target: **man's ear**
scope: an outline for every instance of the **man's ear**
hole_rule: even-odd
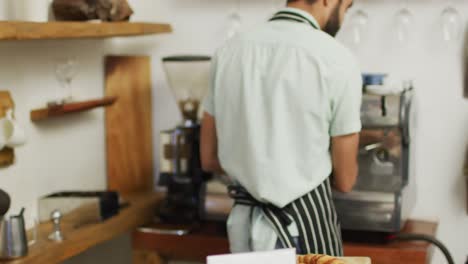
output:
[[[340,0],[320,0],[318,1],[322,1],[324,6],[328,8],[332,6],[335,6],[336,2]]]

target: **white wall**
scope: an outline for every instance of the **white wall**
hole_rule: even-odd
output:
[[[392,33],[392,18],[399,6],[390,1],[372,1],[360,2],[360,6],[368,11],[373,24],[369,27],[367,42],[356,51],[364,71],[387,72],[397,76],[414,79],[416,90],[416,115],[413,146],[412,176],[416,178],[418,200],[413,213],[413,218],[439,221],[438,237],[447,245],[454,255],[456,263],[463,263],[467,258],[466,236],[468,232],[468,217],[466,211],[466,189],[462,172],[464,157],[468,140],[468,100],[462,98],[462,43],[443,43],[440,25],[440,15],[446,1],[410,1],[409,7],[413,12],[415,19],[412,42],[406,47],[398,46]],[[462,15],[468,13],[468,1],[453,1]],[[438,252],[434,258],[433,263],[446,263]],[[466,16],[462,19],[466,24]]]
[[[222,42],[225,36],[229,13],[236,5],[237,1],[191,0],[132,0],[132,5],[136,12],[133,21],[159,21],[170,22],[175,29],[172,35],[125,39],[60,41],[0,42],[0,88],[10,90],[16,102],[16,118],[26,127],[29,137],[29,144],[17,150],[17,163],[10,168],[0,170],[0,187],[11,194],[13,201],[13,212],[18,211],[21,206],[26,206],[28,212],[34,211],[36,198],[49,192],[68,189],[104,189],[106,180],[103,109],[35,124],[29,122],[29,111],[44,104],[54,93],[57,86],[53,72],[55,58],[71,55],[79,57],[80,71],[73,84],[79,96],[86,98],[103,96],[103,56],[107,54],[147,54],[153,56],[153,74],[155,150],[157,146],[157,131],[173,126],[180,118],[167,86],[159,61],[161,56],[173,54],[192,53],[211,54]],[[413,41],[406,47],[397,46],[391,33],[392,19],[399,6],[395,1],[385,1],[357,0],[356,8],[363,7],[369,14],[371,23],[366,41],[359,49],[354,49],[364,71],[390,73],[395,76],[412,78],[415,82],[418,118],[416,126],[412,169],[418,184],[418,202],[413,214],[414,218],[440,221],[438,237],[446,243],[455,256],[457,264],[463,262],[468,254],[465,238],[468,233],[468,225],[464,202],[466,193],[462,176],[463,153],[468,142],[468,101],[462,98],[461,43],[456,43],[448,46],[441,42],[438,20],[445,1],[427,0],[409,0],[409,6],[416,18]],[[279,2],[275,0],[242,0],[241,11],[244,27],[264,21]],[[130,244],[122,239],[74,259],[68,263],[92,263],[93,254],[97,258],[113,254],[116,249],[130,253]],[[468,1],[454,1],[462,14],[468,13]],[[443,263],[441,256],[437,253],[433,263]],[[346,34],[342,34],[341,41],[348,42]],[[128,258],[120,258],[122,263],[128,262]]]

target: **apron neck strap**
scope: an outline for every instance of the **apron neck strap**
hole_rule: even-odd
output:
[[[319,30],[318,26],[312,21],[308,18],[298,13],[293,12],[289,11],[279,11],[268,21],[285,20],[293,21],[295,22],[308,24],[314,28],[314,29]]]

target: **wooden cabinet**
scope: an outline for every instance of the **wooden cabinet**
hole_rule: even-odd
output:
[[[211,255],[229,253],[229,245],[224,227],[224,223],[217,223],[211,222],[194,228],[190,234],[180,236],[176,235],[162,234],[159,232],[151,232],[151,228],[158,229],[162,229],[167,228],[163,225],[152,225],[147,228],[137,230],[133,234],[133,246],[141,258],[136,257],[134,264],[144,263],[149,264],[156,264],[165,263],[165,260],[172,259],[205,262],[206,256]],[[430,244],[423,242],[397,242],[390,244],[367,244],[345,243],[344,250],[346,256],[366,256],[371,257],[373,264],[389,264],[400,263],[423,264],[429,263],[431,255],[430,250]],[[414,233],[431,235],[435,235],[437,224],[420,221],[409,221],[402,232],[405,233]]]

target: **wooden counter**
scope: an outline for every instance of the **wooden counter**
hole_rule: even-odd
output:
[[[430,244],[426,242],[395,242],[388,244],[375,244],[349,243],[345,243],[344,247],[345,255],[350,256],[368,256],[373,260],[372,264],[393,264],[397,263],[420,264],[430,263],[432,252]],[[436,235],[437,224],[436,223],[421,221],[409,221],[401,232],[407,234],[422,234],[434,236]]]
[[[147,228],[137,230],[133,235],[133,246],[135,250],[139,251],[140,257],[145,260],[139,261],[135,260],[134,264],[140,263],[153,264],[164,263],[164,259],[172,259],[205,262],[206,256],[211,255],[229,253],[229,247],[223,222],[218,223],[210,222],[194,228],[190,234],[180,236],[151,232],[151,228],[164,229],[168,227],[160,225],[152,225]],[[388,244],[344,243],[345,256],[367,256],[371,258],[373,264],[389,264],[400,263],[423,264],[429,263],[431,254],[430,245],[424,242],[397,242]],[[409,221],[404,229],[401,233],[413,233],[434,235],[438,224],[420,221]]]
[[[161,258],[192,261],[199,261],[204,263],[208,255],[212,255],[229,253],[229,245],[226,234],[225,225],[221,222],[217,223],[211,222],[198,227],[194,227],[190,234],[181,236],[166,234],[160,234],[150,231],[152,228],[157,229],[173,228],[165,225],[160,225],[156,224],[148,226],[148,228],[141,228],[133,233],[133,248],[137,250],[146,251],[151,251],[156,252]],[[156,264],[161,262],[145,262],[148,264]],[[146,263],[142,261],[141,264]]]
[[[47,239],[48,234],[53,230],[51,224],[41,224],[38,231],[39,235],[38,240],[34,245],[30,246],[28,256],[14,261],[0,261],[0,263],[13,264],[30,264],[45,263],[49,264],[58,263],[77,255],[94,246],[101,243],[112,239],[120,235],[127,233],[144,224],[150,223],[154,215],[154,209],[157,203],[162,199],[163,195],[152,193],[132,195],[123,198],[131,204],[126,208],[121,210],[118,215],[103,222],[91,224],[76,228],[68,224],[64,224],[62,228],[65,238],[64,242],[56,243]]]

